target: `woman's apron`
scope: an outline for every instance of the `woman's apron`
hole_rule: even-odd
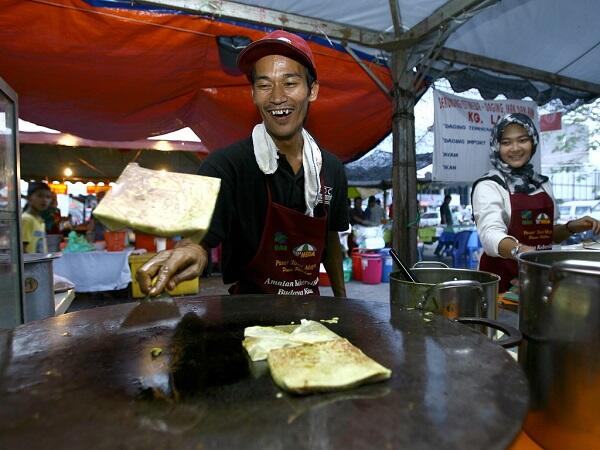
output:
[[[536,250],[549,249],[552,245],[554,206],[552,199],[545,191],[532,195],[521,193],[510,193],[511,213],[511,218],[508,228],[507,234],[516,238],[522,244],[536,248]],[[511,286],[510,281],[518,276],[518,265],[515,260],[498,257],[493,257],[483,254],[480,261],[480,270],[495,273],[501,277],[499,288],[500,293],[508,291]]]

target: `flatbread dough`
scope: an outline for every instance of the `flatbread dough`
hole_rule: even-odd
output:
[[[136,163],[130,163],[126,167],[114,186],[105,196],[93,213],[94,217],[99,220],[110,230],[129,228],[146,233],[163,237],[182,236],[200,239],[209,227],[220,187],[220,179],[196,175],[159,171],[143,168]]]
[[[390,378],[391,371],[370,358],[346,339],[340,338],[323,342],[293,347],[288,347],[272,350],[268,353],[268,364],[275,383],[281,388],[290,392],[301,394],[349,389],[363,384],[375,382]]]
[[[320,342],[340,338],[340,337],[325,326],[315,321],[302,319],[300,325],[285,325],[269,327],[256,326],[245,328],[244,333],[245,338],[242,344],[253,362],[267,359],[268,353],[272,350],[287,347],[292,347],[310,343]]]
[[[364,384],[387,379],[391,376],[391,371],[368,357],[359,349],[318,322],[303,319],[300,325],[284,325],[268,327],[257,326],[245,328],[243,345],[253,362],[266,359],[274,381],[281,388],[290,392],[301,394],[349,389]]]

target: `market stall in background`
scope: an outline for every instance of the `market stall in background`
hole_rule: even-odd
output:
[[[600,95],[596,23],[600,7],[596,2],[547,0],[444,0],[380,2],[367,9],[363,0],[339,2],[293,1],[191,2],[184,0],[74,0],[28,1],[3,0],[0,15],[0,73],[21,94],[24,118],[90,139],[135,140],[191,126],[210,152],[246,134],[257,115],[252,106],[239,101],[250,91],[246,78],[231,64],[238,50],[266,32],[282,28],[305,34],[320,66],[321,93],[335,100],[316,104],[306,127],[344,162],[359,157],[392,131],[393,247],[398,250],[399,281],[427,291],[422,298],[397,294],[415,305],[375,304],[373,290],[357,300],[276,298],[269,296],[222,296],[165,301],[167,314],[138,314],[147,304],[165,306],[161,300],[99,308],[16,326],[29,320],[27,294],[41,292],[41,278],[26,275],[19,239],[17,113],[15,93],[2,83],[5,126],[3,186],[1,282],[7,291],[0,306],[0,339],[1,443],[8,448],[75,448],[95,446],[238,448],[292,447],[304,444],[334,448],[394,447],[506,449],[524,427],[546,449],[597,448],[598,350],[598,262],[546,268],[552,275],[535,270],[522,278],[540,308],[525,309],[520,324],[526,339],[518,355],[524,370],[541,355],[553,355],[526,377],[511,355],[474,330],[454,320],[462,304],[469,302],[484,317],[494,312],[495,286],[487,286],[484,299],[475,280],[457,280],[452,269],[421,269],[436,275],[433,288],[413,277],[409,268],[417,259],[419,213],[413,108],[428,79],[447,77],[455,91],[477,87],[485,98],[530,96],[539,106],[554,98],[569,104],[592,101]],[[240,343],[247,325],[294,324],[307,317],[327,324],[393,370],[388,382],[340,393],[299,397],[281,391],[264,374],[266,368],[249,365]],[[131,278],[131,255],[144,239],[116,227],[98,240],[87,216],[97,200],[87,191],[68,197],[67,218],[81,213],[62,241],[63,255],[47,254],[28,262],[73,271],[73,278],[89,270],[78,289],[118,288]],[[82,152],[68,162],[78,161],[94,174],[61,163],[60,171],[21,173],[23,180],[44,180],[67,196],[66,180],[109,184],[114,178]],[[364,282],[376,284],[382,256],[367,253],[359,257]],[[145,243],[157,250],[168,247],[170,241],[150,235]],[[366,250],[381,247],[378,236],[362,235]],[[101,286],[85,285],[107,265],[113,272],[100,275]],[[104,152],[137,160],[137,150]],[[511,345],[517,345],[522,335],[505,327]],[[128,320],[134,313],[146,322],[130,328]],[[456,171],[456,165],[442,161],[442,171]],[[557,382],[546,396],[548,376]],[[432,198],[428,208],[435,209],[439,198]],[[444,302],[429,302],[434,293]],[[42,162],[41,150],[31,160]],[[547,370],[558,360],[558,371]],[[457,295],[465,287],[472,295]]]

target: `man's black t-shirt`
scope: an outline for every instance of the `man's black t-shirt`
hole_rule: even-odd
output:
[[[284,155],[280,155],[278,169],[273,175],[266,175],[260,171],[255,159],[251,137],[211,154],[203,162],[197,174],[221,178],[221,188],[209,230],[202,242],[212,248],[222,242],[222,261],[223,279],[225,283],[232,283],[238,280],[242,269],[251,261],[258,249],[264,226],[267,202],[266,183],[268,179],[272,197],[274,202],[304,213],[306,209],[304,197],[304,178],[302,169],[295,175]],[[328,231],[345,231],[348,227],[347,182],[343,165],[333,154],[322,150],[323,167],[322,176],[325,193],[324,197],[328,210]]]

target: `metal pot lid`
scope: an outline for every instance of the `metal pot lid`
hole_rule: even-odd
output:
[[[62,253],[27,253],[23,255],[23,260],[25,264],[30,263],[44,262],[53,260],[62,256]]]
[[[316,448],[340,449],[391,448],[432,449],[505,449],[520,430],[528,405],[527,381],[518,366],[506,351],[465,326],[437,317],[370,302],[345,299],[274,296],[191,297],[177,301],[182,315],[193,311],[201,328],[182,330],[183,321],[157,322],[135,329],[122,329],[121,322],[136,304],[127,304],[82,311],[21,326],[14,330],[8,358],[4,368],[0,367],[0,448],[59,449],[125,448],[129,449]],[[297,323],[304,318],[319,320],[338,317],[340,322],[327,324],[333,331],[350,340],[372,358],[394,371],[391,380],[342,392],[301,397],[282,394],[272,381],[266,365],[250,365],[241,344],[245,326]],[[183,400],[175,402],[149,394],[168,389],[169,359],[183,356],[185,371],[170,376],[182,378]],[[181,348],[177,342],[186,334],[194,338]],[[162,348],[162,355],[152,358],[152,348]]]

